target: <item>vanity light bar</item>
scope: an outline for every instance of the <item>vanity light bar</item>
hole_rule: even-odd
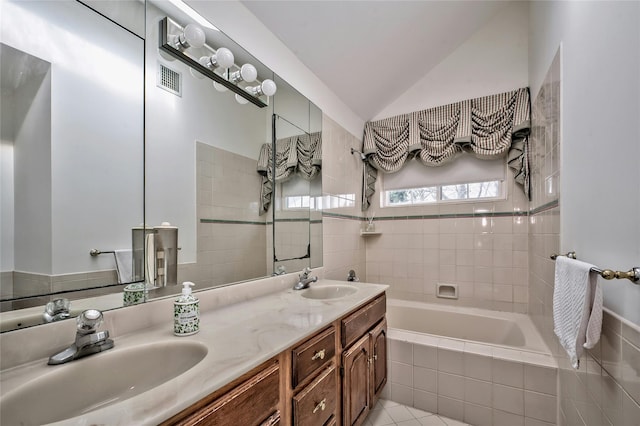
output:
[[[254,96],[241,87],[224,78],[201,64],[196,60],[188,56],[170,44],[168,33],[168,22],[169,18],[165,17],[159,23],[160,29],[159,48],[163,51],[184,63],[190,67],[235,93],[248,101],[261,108],[265,107],[268,105],[259,98]]]

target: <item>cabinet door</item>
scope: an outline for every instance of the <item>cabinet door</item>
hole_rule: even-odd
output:
[[[387,322],[384,318],[370,333],[372,363],[371,368],[371,407],[373,408],[378,400],[387,380],[387,361],[386,357],[387,351]]]
[[[370,408],[370,337],[366,333],[362,338],[355,343],[351,348],[343,353],[342,358],[342,363],[344,371],[343,385],[343,417],[345,426],[362,425],[365,420]]]

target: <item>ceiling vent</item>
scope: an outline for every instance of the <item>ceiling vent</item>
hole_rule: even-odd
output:
[[[165,90],[178,96],[182,96],[182,74],[169,68],[162,63],[158,63],[157,86]]]

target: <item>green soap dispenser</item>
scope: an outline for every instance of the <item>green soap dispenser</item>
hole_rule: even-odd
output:
[[[174,334],[178,336],[185,336],[194,334],[199,331],[199,301],[192,293],[191,287],[195,285],[193,282],[184,282],[181,296],[174,301]]]

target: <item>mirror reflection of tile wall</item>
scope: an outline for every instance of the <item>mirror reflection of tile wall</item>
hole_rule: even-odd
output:
[[[197,264],[182,264],[179,276],[198,282],[208,281],[214,286],[240,281],[267,275],[266,240],[266,223],[265,216],[258,216],[255,195],[259,189],[261,180],[256,171],[256,160],[238,154],[197,142],[196,146],[197,176],[197,214],[199,219],[197,226]]]

